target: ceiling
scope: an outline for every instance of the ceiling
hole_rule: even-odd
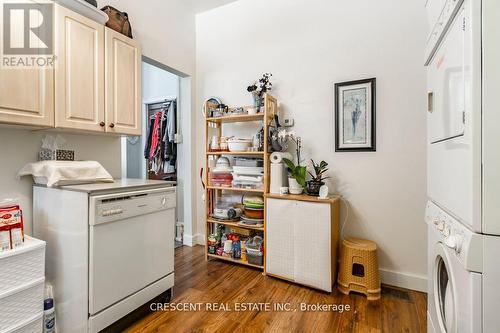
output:
[[[203,12],[229,3],[237,1],[238,0],[184,0],[189,6],[193,8],[193,10],[197,13]]]

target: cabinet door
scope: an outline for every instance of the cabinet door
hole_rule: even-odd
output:
[[[330,204],[317,203],[311,202],[297,201],[294,212],[294,276],[295,282],[314,287],[331,292],[332,288],[331,269],[331,209]]]
[[[46,127],[54,127],[54,94],[53,79],[54,73],[53,69],[35,68],[27,69],[0,69],[0,123],[27,125],[32,125]]]
[[[24,125],[31,125],[43,127],[54,127],[54,68],[49,68],[23,67],[9,68],[6,66],[0,67],[0,123]],[[11,19],[16,21],[24,19],[24,15],[12,15]],[[30,40],[30,46],[34,43],[38,44],[38,40]],[[29,21],[35,25],[41,24],[41,22],[33,22]],[[29,1],[30,5],[35,5],[35,2]],[[30,18],[30,20],[36,19],[36,15]],[[23,26],[24,22],[15,22]]]
[[[296,202],[292,200],[272,199],[267,199],[266,214],[266,272],[287,279],[294,280],[294,256],[296,256],[294,242],[296,241],[294,228],[295,226],[294,220],[297,213],[297,207]]]
[[[142,130],[141,125],[141,53],[140,48],[137,42],[106,27],[105,32],[105,71],[106,93],[106,120],[107,124],[106,131],[114,133],[133,135],[141,135]]]
[[[61,128],[103,132],[105,127],[104,118],[104,26],[56,4],[55,9],[55,52],[57,57],[55,74],[56,100],[56,127]]]

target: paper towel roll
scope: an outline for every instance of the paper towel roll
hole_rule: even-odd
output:
[[[280,188],[287,185],[287,172],[283,163],[272,163],[271,168],[270,193],[275,194],[280,194]]]
[[[289,152],[275,152],[270,155],[271,164],[272,163],[281,163],[283,162],[283,158],[288,158],[286,159],[292,160],[293,157],[292,156]]]

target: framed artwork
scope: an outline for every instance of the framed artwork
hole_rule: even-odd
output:
[[[337,83],[335,85],[335,152],[362,151],[376,151],[376,78]]]

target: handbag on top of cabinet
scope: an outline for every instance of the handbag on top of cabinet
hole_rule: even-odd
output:
[[[131,25],[128,16],[127,12],[122,12],[111,6],[106,6],[101,9],[108,15],[109,19],[106,23],[106,26],[130,38],[133,38]]]

